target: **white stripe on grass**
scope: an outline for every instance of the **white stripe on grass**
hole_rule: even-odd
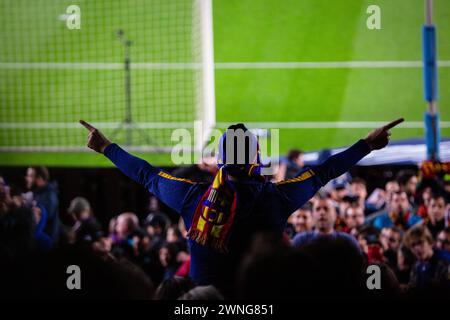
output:
[[[248,128],[261,129],[332,129],[339,128],[346,129],[357,128],[368,129],[381,127],[390,121],[337,121],[335,122],[309,121],[303,122],[244,122]],[[82,126],[77,122],[4,122],[0,123],[0,129],[82,129]],[[143,122],[141,123],[135,123],[132,127],[143,129],[161,129],[194,128],[194,122]],[[396,128],[405,129],[416,129],[424,128],[424,122],[420,121],[405,121]],[[115,129],[122,125],[120,122],[93,122],[92,125],[100,129]],[[230,125],[237,122],[217,122],[215,128],[226,128]],[[450,121],[443,121],[439,123],[441,128],[450,128]],[[126,128],[125,124],[122,128]]]
[[[215,63],[215,69],[332,69],[375,68],[422,68],[423,64],[422,61],[327,61],[322,62],[245,62]],[[438,67],[450,67],[450,60],[440,61],[438,63]]]
[[[344,129],[357,128],[377,128],[387,124],[390,121],[337,121],[333,122],[331,121],[327,122],[317,121],[306,121],[304,122],[245,122],[245,125],[250,128],[267,129],[275,128],[284,129],[329,129],[340,128]],[[411,129],[424,128],[424,122],[420,121],[407,121],[400,124],[395,128]],[[216,127],[221,128],[225,128],[232,124],[227,122],[216,123]],[[443,121],[439,123],[441,128],[450,128],[450,122]]]
[[[322,62],[216,62],[214,66],[216,70],[275,69],[369,69],[402,68],[423,68],[423,61],[324,61]],[[48,70],[120,70],[124,68],[123,63],[82,62],[0,62],[0,69],[13,70],[37,70],[41,69]],[[137,70],[192,70],[201,69],[202,65],[199,63],[145,63],[131,63],[131,68]],[[442,68],[446,68],[450,67],[450,60],[438,61],[438,66]]]
[[[83,152],[92,151],[86,146],[0,146],[0,151],[5,152]],[[163,152],[170,153],[174,148],[169,146],[165,147],[137,146],[124,146],[125,149],[131,152]],[[180,149],[187,152],[191,152],[193,150],[188,145]]]

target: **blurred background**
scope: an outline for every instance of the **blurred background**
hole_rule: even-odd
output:
[[[178,224],[178,216],[117,170],[109,160],[85,147],[87,133],[77,120],[85,119],[127,150],[179,177],[210,182],[217,171],[213,159],[198,160],[199,151],[209,142],[218,143],[211,138],[212,129],[224,130],[231,123],[243,122],[259,136],[261,143],[271,146],[271,129],[279,129],[279,171],[269,178],[274,182],[289,178],[302,167],[317,164],[365,136],[371,130],[400,117],[406,121],[394,129],[389,147],[371,154],[344,176],[329,184],[326,189],[339,211],[340,203],[360,203],[365,216],[388,209],[391,183],[407,194],[412,210],[425,220],[428,192],[439,189],[445,196],[444,205],[447,228],[449,217],[448,194],[450,183],[450,7],[448,0],[434,0],[431,24],[436,25],[436,34],[422,35],[427,13],[424,0],[281,0],[95,0],[38,0],[0,0],[0,175],[3,187],[29,206],[36,207],[36,180],[42,177],[57,205],[51,206],[57,224],[73,233],[79,213],[85,209],[94,214],[99,224],[87,233],[97,245],[107,246],[119,213],[133,212],[125,218],[133,228],[124,238],[138,236],[141,242],[154,235],[134,234],[135,229],[159,226],[166,237],[167,228]],[[193,138],[181,144],[199,163],[179,166],[172,161],[171,152],[180,142],[172,138],[173,131],[182,128]],[[158,263],[148,273],[156,272],[158,285],[166,268]],[[152,220],[155,213],[162,213],[161,220]],[[182,228],[177,227],[177,236],[182,239]],[[292,238],[296,232],[293,226],[288,233]],[[267,152],[264,159],[278,156]],[[79,200],[73,200],[82,196],[89,204]],[[342,207],[341,224],[345,225]]]

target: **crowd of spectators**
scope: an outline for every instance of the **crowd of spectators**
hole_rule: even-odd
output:
[[[29,167],[24,174],[24,189],[10,185],[0,175],[0,282],[11,287],[10,296],[39,296],[44,289],[51,296],[167,299],[290,298],[301,296],[355,294],[365,291],[366,267],[371,264],[380,265],[383,276],[382,282],[385,295],[400,296],[433,290],[444,297],[450,280],[450,223],[449,184],[443,179],[422,179],[417,171],[402,170],[395,178],[385,182],[384,188],[375,188],[369,195],[367,182],[357,177],[338,179],[329,183],[306,204],[291,215],[282,238],[262,234],[255,237],[252,247],[242,261],[234,292],[225,294],[218,288],[210,286],[198,286],[189,279],[190,257],[186,236],[187,232],[182,220],[174,221],[162,210],[157,199],[151,195],[148,213],[116,212],[107,226],[99,223],[87,198],[75,197],[67,208],[59,207],[57,186],[45,167]],[[204,164],[174,170],[174,176],[211,182],[217,167],[207,158]],[[63,266],[81,263],[86,290],[81,293],[68,292],[65,286],[66,270]],[[303,152],[293,149],[272,181],[290,178],[303,167]]]

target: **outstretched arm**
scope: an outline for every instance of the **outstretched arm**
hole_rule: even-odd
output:
[[[103,154],[108,158],[126,175],[133,180],[142,185],[157,197],[164,203],[179,213],[180,213],[183,205],[184,199],[186,195],[194,183],[188,180],[176,178],[151,165],[146,161],[132,155],[127,152],[114,143],[112,143],[97,129],[81,119],[80,122],[89,132],[87,146],[93,150]]]
[[[279,190],[285,194],[289,200],[291,209],[295,210],[303,205],[307,201],[323,186],[329,181],[341,175],[347,171],[373,150],[382,149],[387,145],[391,134],[389,130],[405,120],[399,119],[381,127],[376,129],[369,133],[365,139],[361,139],[349,148],[344,151],[332,156],[316,167],[304,171],[295,178],[279,182],[277,185]]]

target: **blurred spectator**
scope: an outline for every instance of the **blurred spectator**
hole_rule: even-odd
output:
[[[369,244],[380,241],[379,240],[379,231],[375,228],[369,225],[364,225],[357,229],[356,238],[359,244],[359,245],[363,252],[367,253]]]
[[[447,283],[450,279],[450,266],[449,261],[445,261],[436,254],[435,253],[433,247],[433,239],[431,234],[425,226],[420,225],[414,227],[407,231],[405,238],[405,242],[417,259],[417,260],[412,269],[410,281],[411,287],[424,287],[432,284],[441,283]]]
[[[424,224],[432,234],[433,238],[436,238],[437,234],[445,228],[446,223],[445,218],[446,200],[444,196],[440,194],[433,194],[428,201],[427,212],[427,217],[423,221]]]
[[[438,233],[436,242],[436,247],[441,250],[450,252],[450,227],[446,227],[445,229]]]
[[[313,201],[313,217],[315,230],[302,233],[297,235],[293,238],[292,243],[295,247],[306,245],[318,238],[324,236],[335,238],[341,238],[345,239],[351,243],[356,247],[359,248],[355,238],[345,233],[334,230],[334,228],[336,217],[336,211],[333,202],[329,196],[321,196],[314,200]]]
[[[189,291],[195,287],[195,284],[188,278],[175,276],[166,279],[161,282],[157,289],[155,293],[154,300],[176,300]]]
[[[138,256],[139,244],[139,221],[137,217],[134,213],[130,212],[126,212],[119,215],[115,220],[113,232],[111,236],[112,242],[112,246],[111,251],[113,255],[119,258],[124,257],[129,259],[135,262]]]
[[[145,230],[152,240],[152,245],[157,251],[166,238],[166,230],[170,224],[170,220],[165,214],[160,212],[161,213],[150,213],[147,217],[144,223],[146,229]]]
[[[347,185],[345,182],[341,181],[338,181],[331,190],[330,195],[331,193],[331,198],[338,203],[340,203],[347,194],[348,194]]]
[[[44,232],[44,228],[46,224],[47,220],[47,213],[45,209],[41,206],[33,205],[31,209],[33,217],[34,236],[36,243],[36,247],[39,252],[46,252],[50,251],[53,245],[52,239]]]
[[[399,192],[400,191],[400,187],[399,183],[395,180],[390,180],[392,181],[388,181],[385,185],[386,199],[390,199],[393,193]]]
[[[20,207],[25,206],[26,202],[24,198],[23,193],[21,189],[15,186],[11,186],[10,189],[10,196],[13,203],[15,207]]]
[[[274,181],[278,181],[287,180],[297,176],[304,166],[304,151],[296,149],[291,149],[288,153],[287,157],[280,163],[278,171],[276,177]]]
[[[428,209],[429,203],[431,196],[432,193],[431,188],[427,187],[428,188],[423,189],[421,193],[418,196],[420,201],[416,201],[417,209],[417,214],[422,218],[426,218],[428,215]]]
[[[380,242],[378,241],[374,243],[368,244],[367,251],[367,263],[371,265],[372,264],[383,264],[387,261],[384,255],[384,251],[382,246]]]
[[[235,282],[235,294],[238,299],[295,299],[299,297],[309,297],[314,296],[313,291],[319,291],[314,271],[316,271],[314,263],[308,255],[292,248],[279,238],[269,233],[259,233],[253,237],[248,253],[244,257],[241,262]]]
[[[220,292],[213,286],[211,285],[207,285],[209,286],[198,286],[192,289],[188,292],[182,295],[178,300],[224,300],[224,298]]]
[[[54,299],[52,300],[70,299],[75,300],[80,299],[99,300],[109,299],[113,300],[132,299],[147,300],[152,299],[154,292],[154,287],[152,281],[144,273],[140,268],[126,259],[105,260],[88,246],[81,246],[74,245],[58,249],[50,253],[47,259],[39,261],[33,265],[35,268],[26,268],[27,273],[31,273],[31,283],[30,290],[24,290],[23,294],[29,295],[31,290],[34,299]],[[65,271],[69,265],[76,265],[80,267],[81,271],[81,290],[68,290],[66,286],[67,276]]]
[[[384,250],[384,255],[388,263],[391,267],[395,267],[397,264],[397,253],[400,247],[402,240],[403,233],[401,229],[394,227],[390,227],[386,228],[382,228],[379,238]]]
[[[348,208],[352,206],[359,206],[359,197],[348,194],[343,197],[341,201],[337,202],[338,204],[338,219],[343,223],[339,223],[340,225],[345,226],[345,213]]]
[[[396,180],[398,181],[400,188],[400,190],[406,193],[408,199],[411,204],[414,203],[414,198],[416,190],[418,183],[418,178],[416,172],[411,170],[405,169],[407,170],[402,170],[397,173]]]
[[[9,209],[13,202],[11,198],[10,192],[10,188],[6,183],[3,177],[1,175],[0,178],[0,215],[9,211]]]
[[[350,193],[354,196],[358,196],[359,206],[362,207],[364,211],[366,206],[365,200],[366,201],[367,194],[366,181],[361,178],[355,177],[357,178],[353,178],[350,184]]]
[[[28,167],[25,179],[27,188],[33,192],[33,196],[38,205],[43,207],[46,211],[47,215],[47,219],[44,231],[49,235],[53,242],[57,242],[59,237],[60,229],[59,208],[58,191],[56,182],[50,182],[50,176],[46,167]]]
[[[380,210],[384,208],[387,204],[388,203],[388,199],[390,199],[393,192],[398,192],[400,189],[398,182],[394,180],[390,180],[392,181],[388,181],[385,185],[385,189],[376,188],[371,194],[368,198],[366,202],[367,205],[376,210]]]
[[[134,213],[130,212],[125,212],[120,214],[115,221],[114,230],[114,240],[118,241],[125,240],[134,233],[133,232],[139,228],[139,221],[137,217]]]
[[[311,202],[307,202],[307,203],[297,210],[291,215],[289,220],[288,222],[292,225],[294,232],[293,236],[300,233],[305,232],[312,231],[313,229],[312,207],[312,203]]]
[[[187,167],[181,167],[176,169],[172,171],[172,175],[176,177],[181,178],[188,179],[192,181],[199,182],[211,183],[212,182],[217,171],[217,158],[213,155],[209,155],[211,156],[206,156],[202,157],[201,162]]]
[[[44,207],[36,203],[36,201],[32,201],[29,206],[25,207],[25,202],[20,189],[7,186],[4,179],[0,175],[0,233],[4,236],[0,241],[0,251],[2,251],[2,243],[7,248],[13,248],[13,251],[6,250],[11,257],[20,256],[26,256],[35,252],[40,253],[46,253],[52,248],[53,242],[49,236],[44,231],[47,220],[47,213]],[[17,249],[20,252],[13,252]],[[13,232],[18,234],[13,236]],[[2,260],[0,253],[0,261]]]
[[[170,226],[167,230],[166,237],[166,243],[170,243],[175,245],[177,249],[176,260],[180,265],[175,274],[178,276],[182,276],[187,277],[189,273],[190,267],[190,256],[188,252],[187,242],[186,238],[182,236],[181,232],[174,226]]]
[[[404,230],[407,229],[421,220],[421,218],[414,214],[413,209],[409,201],[408,202],[408,197],[405,191],[401,191],[392,194],[390,199],[388,208],[381,214],[377,216],[373,222],[373,225],[380,230],[386,227],[396,226]]]
[[[166,242],[171,243],[173,243],[178,246],[179,250],[187,252],[187,243],[186,238],[183,237],[181,233],[176,226],[171,226],[167,228],[166,237]]]
[[[159,249],[159,259],[160,263],[164,270],[163,280],[169,279],[174,276],[180,264],[177,260],[177,255],[179,251],[178,246],[174,243],[170,243],[164,242]]]
[[[388,250],[391,249],[396,252],[399,248],[402,242],[403,232],[400,228],[394,227],[386,227],[381,230],[379,238],[381,243],[383,246],[384,250]]]
[[[401,284],[406,286],[410,280],[411,269],[414,264],[416,260],[415,256],[407,246],[402,244],[397,252],[397,265],[393,267],[396,274],[397,278]]]
[[[97,221],[94,216],[89,202],[85,198],[81,197],[75,197],[71,202],[67,211],[69,223],[72,228],[72,230],[75,234],[76,241],[82,242],[86,242],[91,243],[97,241],[101,237],[103,237],[103,233],[100,225]]]
[[[365,215],[364,217],[364,212],[362,207],[358,205],[354,205],[347,208],[344,213],[345,221],[345,227],[344,232],[350,233],[353,229],[361,227],[364,223]]]

